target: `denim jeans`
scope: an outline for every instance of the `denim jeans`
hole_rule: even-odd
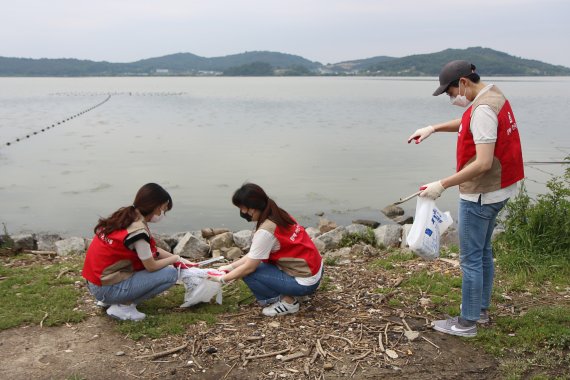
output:
[[[99,301],[109,304],[129,304],[131,303],[138,304],[159,294],[173,286],[177,280],[177,270],[172,266],[167,266],[157,271],[151,272],[145,270],[137,271],[129,278],[117,284],[100,286],[88,282],[87,286],[92,295]]]
[[[311,294],[318,288],[320,281],[313,285],[309,286],[305,286],[298,283],[294,278],[281,270],[276,266],[271,264],[261,263],[254,272],[243,278],[243,280],[247,285],[255,296],[259,304],[263,306],[269,304],[279,301],[281,295],[294,296],[303,296]]]
[[[473,202],[460,199],[459,210],[459,220],[460,260],[462,272],[462,295],[461,318],[471,321],[478,321],[482,309],[487,310],[490,306],[494,275],[494,266],[491,239],[497,215],[509,199],[496,203],[482,205],[480,197],[478,202]]]

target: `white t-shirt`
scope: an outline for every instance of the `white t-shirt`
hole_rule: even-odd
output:
[[[473,110],[470,124],[470,128],[475,144],[484,144],[495,143],[497,139],[498,121],[496,113],[487,105],[480,105]],[[468,194],[460,193],[460,198],[472,202],[477,202],[481,196],[481,204],[490,204],[497,203],[509,198],[514,197],[517,193],[517,183],[516,183],[505,188],[487,193],[480,193]],[[494,86],[493,84],[489,84],[479,92],[475,100]]]
[[[253,236],[250,250],[246,256],[252,259],[261,260],[265,260],[269,258],[271,252],[279,251],[280,247],[279,240],[269,231],[262,229],[258,229]],[[315,284],[320,280],[323,266],[325,260],[321,260],[321,267],[316,275],[309,277],[294,277],[297,283],[304,286],[310,286]]]

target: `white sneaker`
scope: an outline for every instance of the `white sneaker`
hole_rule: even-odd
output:
[[[135,304],[125,305],[120,304],[111,305],[107,310],[107,314],[112,317],[121,320],[128,320],[139,321],[143,320],[146,316],[145,314],[138,311]]]
[[[291,314],[295,313],[299,311],[299,303],[296,299],[293,304],[290,304],[281,300],[266,307],[262,311],[263,315],[272,317],[280,315]]]
[[[112,306],[102,301],[96,301],[96,306],[103,308],[108,308],[106,307]]]

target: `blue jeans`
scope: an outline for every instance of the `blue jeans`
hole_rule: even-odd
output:
[[[313,285],[309,286],[305,286],[298,283],[294,278],[281,270],[276,266],[271,264],[261,263],[254,272],[243,278],[243,280],[251,290],[260,305],[267,305],[279,301],[281,295],[294,296],[303,296],[311,294],[315,292],[319,285],[320,281]]]
[[[109,304],[129,304],[131,303],[138,304],[159,294],[173,286],[177,280],[177,270],[172,266],[168,266],[154,272],[150,272],[145,270],[137,271],[129,278],[117,284],[111,285],[98,286],[89,282],[87,284],[88,288],[92,295],[99,301]]]
[[[460,199],[459,210],[459,222],[460,260],[462,272],[462,294],[461,317],[466,320],[478,321],[481,310],[487,310],[490,306],[494,275],[494,266],[491,239],[495,224],[496,217],[508,200],[492,204],[481,205],[480,197],[478,202],[473,202]]]

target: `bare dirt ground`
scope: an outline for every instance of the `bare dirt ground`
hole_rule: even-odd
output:
[[[116,323],[95,306],[86,290],[81,307],[90,315],[84,322],[56,327],[24,326],[0,332],[0,379],[225,379],[376,379],[380,378],[403,379],[500,379],[497,360],[462,339],[433,332],[428,324],[435,318],[424,305],[420,305],[421,290],[418,294],[418,303],[401,308],[387,306],[387,300],[399,292],[398,286],[409,272],[404,275],[382,270],[371,271],[366,268],[372,257],[356,255],[341,265],[327,268],[327,276],[331,278],[328,290],[318,291],[310,300],[304,301],[300,313],[274,319],[261,316],[259,306],[244,305],[237,313],[219,315],[217,324],[200,323],[190,326],[185,335],[135,341],[117,332]],[[421,262],[422,268],[440,272],[457,272],[457,268],[450,263],[438,261],[433,263]],[[375,292],[380,283],[394,290],[385,295]],[[410,330],[418,332],[420,336],[411,342],[404,334]]]

